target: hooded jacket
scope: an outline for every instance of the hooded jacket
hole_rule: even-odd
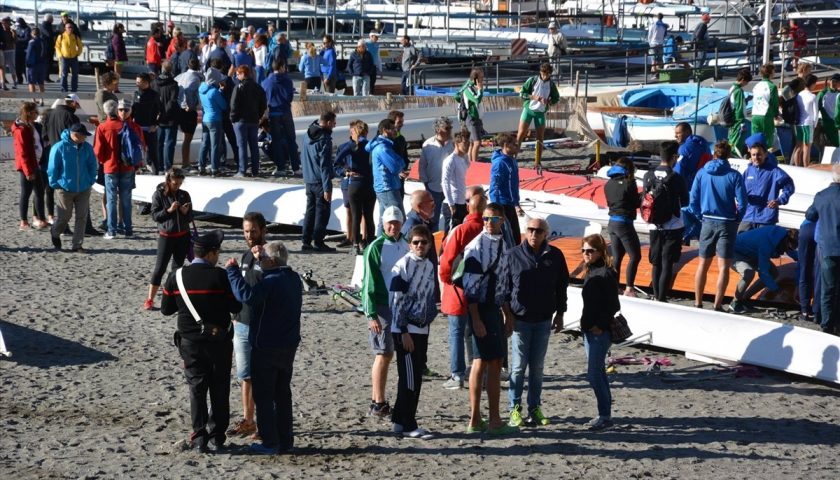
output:
[[[744,215],[747,203],[747,194],[742,175],[732,168],[727,160],[715,159],[706,164],[698,173],[690,191],[689,207],[692,213],[698,218],[722,221],[741,221]]]
[[[61,140],[51,147],[47,173],[50,186],[55,189],[61,189],[68,192],[83,192],[89,190],[97,178],[97,162],[91,145],[87,141],[77,145],[71,138],[69,128],[61,134]]]
[[[21,122],[18,120],[12,124],[11,129],[14,140],[15,162],[15,170],[22,172],[27,178],[39,171],[39,160],[36,152],[35,135],[37,135],[34,126]]]
[[[42,63],[46,59],[45,44],[41,38],[33,38],[27,45],[25,53],[25,64],[27,68],[32,68]]]
[[[691,135],[679,146],[678,153],[678,160],[674,167],[674,171],[681,175],[685,180],[687,187],[691,188],[698,170],[702,166],[701,162],[704,156],[709,152],[708,145],[705,139],[697,135]]]
[[[306,51],[301,57],[298,68],[303,74],[305,78],[321,78],[321,68],[322,60],[319,54],[312,56]]]
[[[735,245],[735,253],[756,263],[759,276],[761,280],[770,291],[775,291],[779,288],[771,272],[772,258],[779,258],[786,250],[786,245],[781,243],[787,236],[787,229],[773,225],[768,225],[737,234]]]
[[[265,93],[269,113],[268,117],[291,115],[291,104],[294,98],[294,87],[292,82],[288,75],[274,72],[263,81],[261,85]]]
[[[625,168],[618,165],[614,165],[608,170],[607,175],[609,179],[605,185],[604,190],[609,209],[610,220],[626,222],[632,222],[636,217],[636,212],[641,203],[641,197],[634,177],[628,177],[628,173]]]
[[[468,315],[467,304],[463,289],[452,284],[452,274],[455,267],[455,260],[462,255],[467,245],[483,231],[482,213],[472,213],[467,215],[462,223],[451,230],[444,241],[439,266],[439,276],[442,283],[441,312],[448,315]]]
[[[324,48],[320,53],[322,60],[320,68],[323,78],[328,79],[337,78],[337,68],[336,53],[334,47]]]
[[[238,267],[227,267],[226,272],[235,298],[251,308],[252,314],[250,319],[249,342],[256,349],[296,348],[300,342],[300,321],[302,305],[302,285],[299,275],[286,265],[278,268],[264,270],[262,279],[251,287],[242,275]]]
[[[371,162],[373,171],[374,183],[374,190],[378,193],[394,190],[399,190],[401,187],[401,182],[399,176],[405,165],[403,158],[399,156],[394,148],[394,142],[389,138],[378,135],[367,144],[364,149],[371,154]]]
[[[198,91],[203,81],[203,76],[200,71],[188,70],[175,77],[175,81],[179,84],[179,103],[182,109],[190,108],[193,111],[197,110],[200,100]]]
[[[555,312],[562,313],[567,310],[567,289],[569,282],[569,273],[565,258],[560,249],[550,245],[546,239],[539,252],[534,253],[526,240],[519,245],[507,251],[504,259],[508,264],[505,291],[509,292],[510,307],[518,320],[539,322],[550,320]]]
[[[125,173],[134,171],[134,167],[124,164],[120,158],[121,143],[120,132],[123,126],[123,121],[117,118],[110,118],[97,127],[94,134],[94,151],[97,161],[103,165],[103,172],[106,174],[112,174]],[[129,118],[129,125],[138,135],[145,147],[145,138],[139,125]]]
[[[233,90],[231,98],[230,118],[232,122],[242,122],[248,124],[258,124],[260,119],[267,108],[266,95],[264,90],[253,79],[245,77]]]
[[[496,149],[491,158],[491,162],[490,183],[488,193],[490,201],[505,206],[518,205],[520,200],[519,191],[519,181],[518,168],[516,160],[504,154],[501,149]]]
[[[321,127],[318,121],[314,121],[308,128],[307,133],[307,140],[301,158],[301,164],[304,182],[310,184],[320,184],[325,192],[332,192],[333,167],[331,130],[328,130]]]
[[[173,212],[168,211],[173,202],[177,201],[182,205],[187,203],[191,203],[191,198],[188,192],[182,189],[177,190],[173,195],[165,196],[164,191],[165,183],[161,183],[157,187],[152,197],[151,216],[154,221],[158,224],[158,229],[160,236],[169,238],[186,236],[190,234],[189,226],[193,218],[193,213],[192,208],[185,216],[178,208]]]
[[[158,121],[159,125],[163,127],[169,127],[177,125],[181,111],[179,100],[180,88],[174,78],[164,72],[157,78],[157,89],[159,96],[160,107]]]
[[[159,93],[150,87],[144,90],[139,89],[135,92],[134,101],[132,108],[132,117],[137,124],[143,127],[158,126],[158,118],[161,110],[161,106]]]
[[[45,132],[51,145],[58,143],[61,139],[64,131],[74,124],[80,123],[80,119],[74,114],[75,110],[67,105],[58,105],[50,111],[45,120]]]
[[[779,209],[767,208],[767,203],[772,200],[776,200],[779,205],[786,205],[795,190],[794,182],[788,174],[779,168],[775,160],[768,156],[760,167],[750,163],[743,174],[744,182],[747,193],[747,204],[743,221],[761,224],[778,224]]]
[[[228,106],[222,93],[218,87],[207,83],[202,83],[199,88],[199,96],[203,111],[202,123],[207,123],[222,122],[224,113]]]

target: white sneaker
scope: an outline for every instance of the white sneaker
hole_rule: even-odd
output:
[[[422,428],[418,428],[412,431],[405,434],[407,437],[412,438],[424,440],[429,440],[435,438],[434,434]]]
[[[443,387],[445,389],[451,390],[455,390],[464,388],[464,381],[452,375],[448,380],[444,382]]]
[[[108,232],[106,232],[103,236],[102,238],[106,240],[110,240],[115,239],[115,235]]]

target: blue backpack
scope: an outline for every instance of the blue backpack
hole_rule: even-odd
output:
[[[142,142],[138,134],[129,126],[128,122],[124,122],[119,134],[120,142],[120,160],[125,166],[137,167],[141,166],[145,160],[145,155]]]

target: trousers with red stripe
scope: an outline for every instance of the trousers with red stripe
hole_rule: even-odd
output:
[[[407,352],[402,344],[402,333],[393,333],[398,370],[398,388],[396,401],[392,411],[392,422],[403,426],[404,431],[408,432],[417,429],[416,412],[419,401],[423,374],[426,368],[427,361],[428,335],[424,334],[410,333],[414,346],[414,352]]]

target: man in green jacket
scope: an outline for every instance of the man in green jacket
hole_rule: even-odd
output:
[[[826,146],[831,146],[835,147],[840,146],[840,135],[838,135],[838,115],[840,111],[837,104],[840,103],[840,74],[834,74],[824,88],[818,95],[816,100],[820,112],[822,129],[826,140]]]
[[[389,206],[383,213],[381,220],[384,232],[372,242],[364,251],[364,271],[361,292],[361,301],[363,310],[369,321],[369,340],[375,359],[372,368],[372,391],[369,415],[383,418],[390,415],[391,409],[385,398],[385,390],[389,365],[393,357],[394,345],[391,330],[391,312],[389,304],[389,286],[392,276],[392,269],[398,260],[408,252],[408,245],[400,233],[404,219],[402,212],[397,206]]]
[[[746,101],[743,89],[753,78],[749,68],[743,68],[737,73],[736,81],[730,89],[728,95],[733,109],[734,117],[734,123],[729,127],[728,136],[728,140],[734,151],[739,158],[744,158],[748,152],[745,142],[747,135],[745,111],[746,105]]]
[[[779,96],[777,86],[772,82],[772,78],[775,72],[775,66],[771,63],[766,63],[760,69],[760,73],[762,77],[761,81],[753,87],[753,100],[751,130],[751,134],[760,133],[764,134],[770,146],[774,145],[775,133],[775,119],[779,114]]]
[[[548,63],[543,63],[540,67],[539,75],[528,78],[522,86],[520,96],[523,100],[523,109],[518,128],[517,141],[520,145],[527,135],[532,119],[535,127],[537,140],[535,156],[535,165],[539,168],[542,152],[546,121],[546,114],[550,106],[555,105],[559,100],[559,92],[551,77],[554,68]]]

